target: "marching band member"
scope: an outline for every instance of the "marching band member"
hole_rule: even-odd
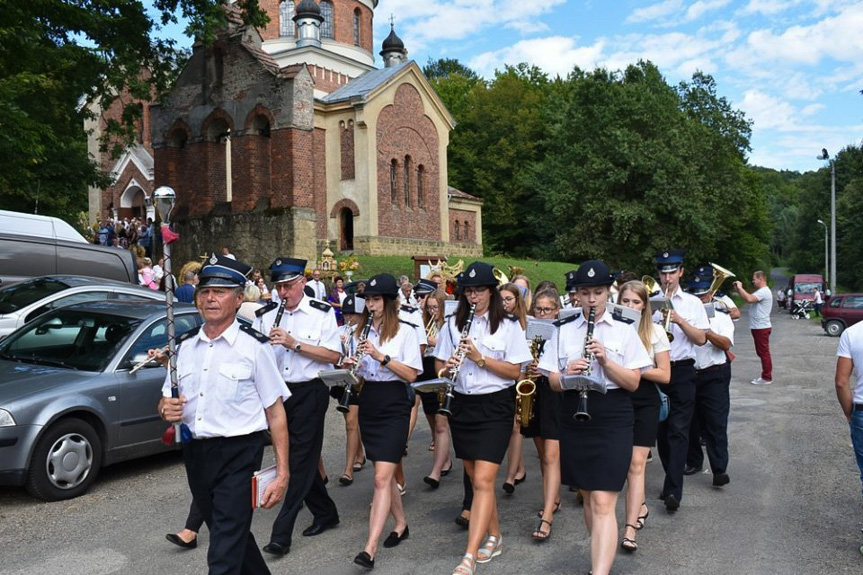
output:
[[[369,534],[364,550],[355,557],[354,562],[368,569],[374,568],[376,549],[388,515],[392,514],[395,521],[394,529],[382,544],[387,548],[394,547],[410,535],[398,487],[394,475],[397,466],[403,455],[407,441],[413,394],[406,384],[412,383],[422,371],[422,359],[416,327],[399,320],[398,303],[398,284],[391,274],[380,274],[372,277],[361,295],[365,300],[366,307],[356,333],[361,333],[368,322],[372,323],[367,339],[357,342],[357,348],[362,354],[357,375],[365,379],[359,398],[359,424],[366,455],[374,463],[374,492],[369,521]],[[342,362],[347,367],[353,366],[354,357]]]
[[[645,469],[649,451],[656,441],[660,408],[660,397],[655,384],[669,384],[671,371],[669,355],[670,344],[662,325],[652,323],[652,314],[647,289],[641,281],[633,280],[620,285],[618,300],[621,305],[641,312],[641,319],[636,327],[639,337],[652,361],[652,366],[642,372],[640,385],[630,396],[634,413],[634,424],[632,456],[627,479],[626,504],[626,522],[621,547],[630,552],[637,550],[636,535],[638,530],[642,529],[649,514],[645,496]]]
[[[580,265],[573,280],[583,312],[559,321],[560,329],[546,348],[539,365],[540,370],[548,374],[552,389],[561,390],[561,376],[573,374],[590,375],[607,387],[607,393],[590,393],[589,421],[574,419],[580,401],[579,392],[564,391],[561,406],[561,470],[563,483],[577,485],[584,493],[584,517],[591,539],[592,574],[607,575],[613,563],[617,541],[616,500],[623,487],[631,461],[633,429],[633,411],[628,392],[637,390],[640,378],[640,370],[651,365],[649,357],[636,332],[629,324],[613,319],[605,310],[613,280],[607,265],[596,259]]]
[[[533,438],[541,463],[543,500],[543,508],[538,514],[540,521],[531,537],[538,541],[547,541],[551,535],[553,516],[560,508],[560,468],[559,433],[560,419],[559,414],[560,394],[552,390],[547,377],[538,371],[538,361],[530,364],[529,375],[534,378],[536,389],[533,407],[534,418],[528,427],[520,427],[520,433],[525,437]],[[544,320],[556,320],[560,309],[560,296],[556,289],[545,289],[536,293],[534,300],[533,317]],[[544,342],[540,349],[540,357],[548,343]]]
[[[366,459],[361,442],[358,419],[358,399],[355,393],[351,395],[347,412],[343,414],[345,422],[346,436],[346,448],[345,471],[339,479],[341,485],[347,486],[353,484],[353,473],[361,470],[366,463]],[[354,354],[356,340],[353,335],[362,317],[362,311],[364,307],[364,300],[352,294],[345,297],[342,304],[342,313],[345,323],[340,329],[340,338],[342,342],[342,359],[349,357]],[[345,389],[340,386],[332,386],[329,393],[338,401]]]
[[[271,279],[282,303],[270,303],[256,312],[255,328],[269,335],[284,380],[291,392],[291,397],[284,403],[290,432],[290,457],[289,462],[291,477],[285,501],[273,525],[270,540],[263,550],[270,554],[282,556],[290,552],[293,529],[303,501],[313,515],[313,523],[303,531],[303,536],[315,536],[339,524],[339,515],[335,504],[329,496],[318,468],[322,450],[328,395],[327,387],[317,375],[321,370],[330,369],[339,359],[341,347],[335,315],[331,305],[305,295],[306,280],[304,273],[307,260],[284,257],[279,257],[270,265]]]
[[[507,448],[514,417],[514,383],[520,372],[521,364],[531,359],[524,332],[514,317],[506,315],[491,265],[475,261],[463,273],[459,281],[462,289],[458,311],[446,323],[440,333],[435,353],[437,370],[442,370],[445,378],[457,371],[450,423],[456,455],[462,461],[471,481],[473,494],[466,551],[461,562],[453,571],[453,575],[473,575],[477,563],[484,563],[499,555],[503,547],[494,488],[498,470]]]
[[[426,332],[424,328],[422,310],[409,304],[409,299],[404,298],[404,293],[401,288],[398,293],[401,304],[399,307],[399,320],[415,327],[420,343],[421,356],[423,358],[428,345]],[[418,413],[421,400],[413,393],[414,401],[411,409],[408,436],[408,443],[413,433],[418,417]],[[403,465],[400,461],[396,468],[395,476],[400,495],[404,496],[406,493],[406,482]],[[407,443],[406,445],[404,455],[407,456]],[[405,275],[401,277],[407,279]]]
[[[692,475],[702,470],[704,457],[701,442],[704,437],[713,478],[713,486],[722,487],[730,482],[727,469],[729,459],[728,452],[727,426],[730,407],[730,395],[731,365],[727,355],[734,342],[734,324],[730,309],[718,303],[713,317],[709,319],[709,329],[706,333],[707,343],[703,346],[696,348],[696,361],[695,365],[696,379],[695,410],[690,427],[690,435],[685,475]],[[689,292],[706,304],[712,303],[712,296],[710,292],[712,269],[703,265],[695,270],[695,276],[689,284]]]
[[[526,480],[526,471],[523,456],[523,441],[518,422],[514,419],[508,450],[508,458],[507,473],[502,488],[507,494],[514,494],[515,486]],[[525,297],[523,296],[524,288],[514,283],[507,283],[499,287],[504,308],[507,314],[515,316],[523,330],[526,326],[526,319],[528,310]]]
[[[670,355],[671,363],[671,381],[665,388],[670,403],[669,418],[659,424],[658,439],[658,449],[666,475],[660,498],[664,500],[667,511],[673,513],[679,508],[682,497],[683,473],[686,461],[690,425],[694,409],[695,393],[695,366],[696,348],[707,342],[706,331],[709,327],[708,319],[702,303],[698,298],[682,291],[680,281],[684,274],[683,263],[685,250],[666,250],[656,255],[656,262],[662,291],[674,306],[672,310],[659,310],[654,313],[654,321],[667,320],[672,334]]]
[[[433,451],[433,468],[429,475],[424,477],[424,482],[434,489],[439,487],[441,477],[447,475],[452,468],[452,461],[450,457],[450,431],[447,417],[438,413],[440,405],[437,392],[417,392],[421,400],[423,411],[432,431],[433,441],[430,447]],[[425,352],[423,359],[423,374],[417,378],[417,381],[431,380],[436,376],[434,352],[440,330],[444,323],[446,293],[429,280],[420,280],[414,290],[418,301],[423,311],[423,325],[429,327],[430,331],[427,335],[430,349]]]

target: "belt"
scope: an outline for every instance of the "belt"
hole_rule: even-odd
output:
[[[701,373],[705,372],[709,372],[718,370],[726,366],[728,362],[723,362],[723,363],[710,366],[706,368],[701,369],[697,369],[696,371]]]
[[[696,360],[692,359],[684,359],[686,360],[671,361],[671,367],[677,367],[694,365]]]
[[[286,382],[287,387],[288,385],[289,390],[293,390],[302,388],[310,386],[319,383],[323,383],[323,380],[319,378],[316,378],[311,380],[302,382]]]
[[[857,411],[863,411],[863,403],[855,403],[854,406],[854,410]]]

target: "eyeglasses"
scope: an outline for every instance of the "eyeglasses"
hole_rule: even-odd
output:
[[[502,300],[503,302],[508,303],[512,303],[516,301],[516,298],[514,297],[503,297]]]
[[[437,306],[427,306],[427,308],[426,308],[429,313],[436,313],[440,308]]]
[[[558,308],[548,307],[538,307],[534,308],[536,313],[543,314],[543,315],[552,313],[558,310],[556,309]]]
[[[464,294],[468,295],[476,293],[477,294],[484,293],[490,289],[486,286],[482,286],[478,287],[468,287],[464,288]]]

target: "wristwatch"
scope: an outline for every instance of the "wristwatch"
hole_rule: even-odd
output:
[[[382,366],[386,366],[391,360],[391,358],[389,355],[385,355],[384,359],[380,362],[381,367]]]
[[[481,368],[485,368],[486,364],[486,362],[484,356],[481,356],[476,362],[477,366]]]
[[[294,351],[297,353],[301,352],[302,348],[302,344],[298,342],[294,348]]]

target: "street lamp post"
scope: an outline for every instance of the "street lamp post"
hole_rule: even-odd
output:
[[[828,252],[829,248],[828,233],[828,226],[823,220],[819,219],[816,221],[824,227],[824,240],[825,258],[824,262],[825,278],[825,283],[829,284],[830,277],[829,270],[829,261]]]
[[[826,149],[822,149],[822,154],[817,159],[829,161],[831,169],[831,200],[830,245],[830,284],[831,294],[836,295],[836,175],[835,158],[831,158]]]

